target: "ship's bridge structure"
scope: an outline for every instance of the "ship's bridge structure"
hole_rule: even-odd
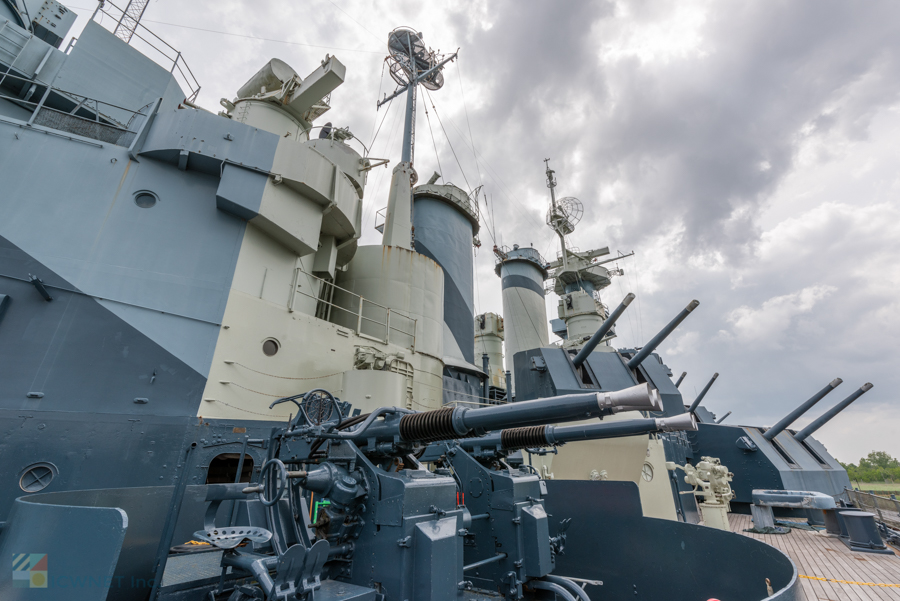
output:
[[[202,437],[201,464],[237,466],[240,435],[257,436],[298,411],[293,404],[272,402],[323,387],[364,412],[386,405],[428,410],[453,400],[479,400],[485,375],[474,358],[472,246],[478,231],[477,197],[448,182],[418,183],[413,161],[414,101],[409,100],[402,160],[394,167],[382,244],[360,247],[368,175],[389,162],[375,156],[346,128],[322,122],[347,74],[339,58],[327,55],[304,75],[277,57],[266,62],[212,112],[196,104],[200,88],[180,53],[172,49],[169,62],[140,52],[134,42],[148,39],[167,52],[170,47],[137,21],[129,22],[113,3],[101,3],[76,40],[62,45],[75,14],[61,4],[47,0],[39,13],[0,3],[0,170],[4,188],[0,201],[0,419],[27,427],[9,427],[0,458],[16,468],[15,481],[4,484],[0,512],[27,486],[30,491],[172,484],[185,441]],[[425,49],[420,34],[404,28],[390,34],[389,50],[399,93],[442,86],[441,68],[452,59]],[[244,444],[251,472],[265,461],[264,451]],[[111,24],[130,23],[126,32]]]

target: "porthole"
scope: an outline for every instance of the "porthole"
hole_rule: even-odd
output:
[[[52,463],[46,462],[39,462],[26,467],[22,472],[19,479],[19,485],[22,490],[27,493],[36,493],[46,488],[58,474],[58,469]]]
[[[645,462],[642,467],[642,476],[643,480],[649,482],[653,480],[654,474],[654,469],[652,464],[648,462]]]
[[[158,197],[152,192],[143,190],[135,193],[134,196],[134,202],[138,207],[146,209],[152,208],[158,201]]]
[[[277,340],[273,339],[268,339],[263,342],[262,350],[265,355],[270,357],[275,355],[279,351],[280,345]]]

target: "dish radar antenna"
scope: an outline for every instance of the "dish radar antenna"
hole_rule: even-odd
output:
[[[567,252],[565,236],[572,233],[583,216],[583,204],[575,197],[565,197],[557,200],[555,193],[556,182],[555,173],[549,166],[549,159],[545,159],[547,183],[551,196],[551,203],[547,213],[546,220],[547,225],[556,232],[560,239],[562,264],[563,270],[568,270],[567,257]]]
[[[440,89],[444,82],[442,72],[443,66],[456,58],[458,53],[444,56],[425,46],[422,34],[408,27],[398,27],[388,35],[388,56],[385,60],[388,64],[390,75],[398,85],[397,90],[377,103],[378,108],[406,91],[407,99],[401,162],[413,164],[414,154],[416,91],[419,84],[432,91]]]

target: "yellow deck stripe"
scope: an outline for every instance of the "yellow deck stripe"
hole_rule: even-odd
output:
[[[882,587],[889,587],[900,588],[900,584],[891,584],[881,583],[863,582],[842,580],[802,575],[798,575],[801,578],[837,583],[859,585]]]

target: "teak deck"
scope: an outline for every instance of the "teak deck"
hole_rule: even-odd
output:
[[[860,584],[848,584],[800,578],[800,583],[809,601],[900,601],[900,558],[897,554],[891,555],[852,552],[838,539],[815,532],[793,529],[786,535],[767,535],[742,532],[752,526],[749,515],[729,514],[730,526],[733,531],[764,542],[786,553],[794,562],[800,575],[855,582],[899,585],[894,587],[885,587]]]

